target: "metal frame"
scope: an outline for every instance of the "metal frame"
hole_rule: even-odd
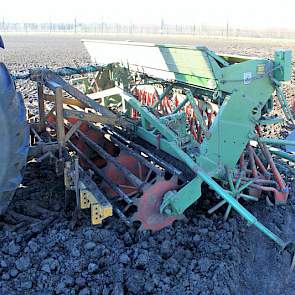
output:
[[[254,200],[258,198],[241,193],[244,189],[248,188],[275,192],[276,204],[287,202],[288,189],[273,161],[268,148],[262,143],[291,145],[295,143],[281,140],[265,139],[255,131],[259,124],[263,124],[261,117],[265,112],[265,106],[268,105],[274,91],[277,90],[287,121],[294,121],[292,117],[280,88],[280,81],[290,80],[291,56],[290,51],[276,51],[274,60],[240,58],[236,60],[217,55],[204,47],[194,48],[194,52],[200,52],[193,57],[200,59],[196,63],[202,65],[202,69],[195,68],[194,76],[180,73],[183,60],[179,61],[177,55],[173,56],[173,52],[185,55],[188,51],[186,47],[156,45],[164,58],[169,55],[166,61],[173,68],[177,68],[178,72],[174,71],[175,81],[163,91],[161,96],[151,93],[144,96],[153,95],[152,99],[138,96],[136,83],[128,92],[122,90],[121,99],[128,105],[126,115],[134,114],[133,119],[138,119],[135,133],[141,138],[183,162],[196,174],[196,178],[177,192],[169,192],[164,199],[161,208],[162,214],[173,215],[180,215],[193,203],[201,197],[201,186],[204,181],[223,199],[222,205],[228,203],[228,208],[225,215],[228,216],[229,211],[232,207],[251,224],[253,224],[281,246],[285,246],[284,242],[260,223],[255,217],[238,202],[236,198],[241,197],[248,200]],[[191,147],[197,146],[197,153],[189,153],[188,143],[183,144],[176,129],[182,126],[181,116],[173,117],[176,128],[171,129],[169,125],[169,118],[164,120],[163,113],[159,115],[159,106],[163,106],[164,97],[175,87],[183,87],[187,98],[174,111],[174,115],[185,111],[185,107],[189,103],[193,110],[200,128],[200,133],[204,136],[200,144],[191,138]],[[260,143],[263,156],[270,166],[278,187],[276,188],[261,185],[263,178],[246,181],[244,177],[238,175],[241,168],[236,164],[245,160],[240,158],[252,138]],[[207,127],[196,103],[194,93],[201,93],[207,87],[207,95],[211,101],[218,104],[218,112],[211,126]],[[260,158],[251,151],[249,160],[253,159],[251,166],[254,173],[257,165],[263,170],[264,166]],[[144,85],[161,84],[161,80],[146,76]],[[213,178],[222,180],[230,186],[231,191],[226,190],[216,182]],[[151,69],[144,66],[133,70],[140,71],[144,74]],[[286,153],[285,158],[294,158]],[[128,89],[128,85],[123,85],[122,89]],[[208,76],[200,76],[201,71]],[[228,175],[237,175],[236,179]]]
[[[122,127],[129,130],[157,148],[180,160],[195,173],[195,178],[178,191],[169,192],[164,196],[160,211],[166,215],[180,215],[201,196],[201,186],[203,181],[224,200],[209,211],[213,212],[227,203],[226,218],[232,208],[270,238],[284,248],[286,243],[260,223],[254,216],[239,203],[238,199],[257,200],[255,196],[243,193],[246,188],[258,191],[274,191],[277,203],[286,203],[288,190],[274,162],[266,144],[295,145],[293,141],[286,141],[263,138],[260,133],[258,125],[263,124],[261,116],[267,113],[266,109],[274,91],[278,91],[281,104],[288,121],[294,120],[290,115],[283,94],[280,90],[280,81],[289,80],[290,59],[289,51],[276,53],[274,61],[264,59],[256,60],[241,59],[236,63],[232,60],[219,56],[204,47],[193,49],[198,52],[196,64],[200,63],[203,68],[199,72],[206,73],[205,76],[194,75],[189,77],[180,73],[175,73],[175,81],[165,82],[145,75],[143,84],[156,85],[165,85],[162,94],[153,93],[149,97],[145,92],[142,98],[138,91],[141,81],[134,80],[132,85],[128,78],[133,75],[128,68],[116,64],[106,68],[114,82],[119,85],[94,95],[98,98],[103,98],[103,106],[99,103],[67,83],[62,78],[50,71],[44,71],[33,74],[33,78],[38,84],[40,123],[41,130],[47,124],[56,129],[59,149],[59,160],[63,160],[63,152],[66,144],[80,155],[97,175],[102,176],[101,172],[87,156],[70,140],[73,135],[79,136],[101,155],[117,165],[115,161],[95,142],[82,133],[80,129],[82,121]],[[103,212],[99,222],[111,214],[109,210],[104,211],[102,203],[97,199],[95,204],[93,191],[87,198],[99,212]],[[118,166],[127,178],[140,190],[145,184],[123,168]],[[185,97],[177,106],[171,95],[174,89],[180,89]],[[219,107],[213,119],[209,121],[209,113],[205,115],[202,106]],[[190,127],[199,126],[195,133],[186,129],[187,119],[185,115],[188,110],[191,115]],[[258,141],[263,159],[258,156],[251,146],[250,140]],[[108,109],[111,104],[123,106],[121,113],[115,114]],[[54,103],[54,108],[46,116],[44,104],[46,100]],[[128,203],[133,202],[116,186],[115,191]],[[159,46],[161,51],[173,53],[172,47]],[[76,124],[65,124],[66,118],[77,118]],[[249,157],[250,171],[245,168],[245,156]],[[44,86],[53,91],[54,96],[44,93]],[[257,166],[265,174],[258,178]],[[67,93],[72,98],[64,98],[63,92]],[[277,187],[265,186],[264,183],[275,185]],[[271,166],[271,173],[267,170],[265,166]],[[116,209],[119,215],[124,217],[124,214]],[[53,114],[54,122],[48,120]],[[285,158],[294,157],[286,153]],[[249,174],[254,176],[250,179],[246,179]],[[116,100],[108,99],[116,95]],[[269,172],[275,180],[270,180]],[[93,111],[86,113],[85,108]],[[217,180],[226,185],[221,186]],[[176,50],[183,49],[179,46]]]

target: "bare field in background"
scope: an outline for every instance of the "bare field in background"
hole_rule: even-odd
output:
[[[233,54],[261,56],[272,56],[273,52],[276,48],[288,48],[295,49],[295,39],[280,39],[258,38],[228,38],[214,37],[210,36],[207,38],[203,36],[183,35],[161,35],[111,34],[100,35],[94,34],[82,34],[43,33],[7,33],[2,35],[6,44],[7,51],[4,55],[10,56],[13,51],[16,63],[19,57],[26,55],[30,55],[30,59],[35,59],[34,55],[41,51],[45,53],[52,51],[51,57],[52,61],[60,52],[67,52],[73,54],[68,58],[79,59],[85,54],[85,50],[80,42],[81,39],[90,39],[126,41],[126,40],[139,42],[161,43],[191,45],[204,45],[215,51],[224,53]],[[0,54],[2,58],[3,53]]]
[[[0,61],[4,61],[12,72],[18,72],[27,70],[29,68],[40,67],[53,67],[85,65],[91,63],[90,56],[81,42],[82,39],[92,39],[118,41],[131,41],[140,42],[161,43],[191,45],[204,45],[218,53],[270,58],[273,56],[274,52],[277,48],[291,48],[295,53],[295,40],[280,39],[244,38],[222,38],[218,37],[214,38],[210,37],[207,38],[189,35],[147,35],[107,34],[103,35],[87,34],[78,34],[46,33],[42,34],[38,33],[12,33],[2,35],[7,49],[0,52]],[[293,86],[295,84],[294,79],[291,84],[287,82],[287,96],[290,101],[295,94],[295,90]]]

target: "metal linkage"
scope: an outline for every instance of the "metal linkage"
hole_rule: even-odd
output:
[[[107,177],[104,174],[82,151],[69,140],[68,143],[69,147],[78,153],[87,163],[95,173],[105,181],[110,187],[113,190],[117,193],[119,197],[123,199],[128,205],[132,204],[133,202],[119,187],[119,186],[114,183]]]
[[[135,150],[148,156],[150,160],[162,167],[167,171],[173,175],[177,175],[180,179],[184,180],[183,176],[182,171],[178,170],[178,169],[162,159],[161,159],[154,154],[150,151],[142,146],[137,144],[134,142],[126,140],[124,137],[112,129],[108,128],[107,130],[110,135],[112,136],[111,138],[117,137],[115,138],[119,139],[122,143],[131,147]]]
[[[134,150],[130,148],[127,140],[121,136],[120,137],[124,142],[124,143],[116,138],[113,132],[113,135],[102,129],[104,128],[99,128],[93,124],[90,123],[91,128],[98,131],[98,132],[102,132],[104,134],[108,134],[110,137],[111,141],[118,145],[121,150],[125,150],[127,153],[135,158],[150,170],[154,172],[157,175],[161,177],[164,176],[164,171],[155,166],[154,164],[149,161],[144,157]]]
[[[69,140],[67,144],[68,144],[70,148],[76,152],[83,160],[87,162],[87,163],[91,168],[91,169],[95,174],[104,179],[104,181],[108,184],[110,188],[116,192],[119,196],[119,197],[125,201],[127,205],[132,205],[133,201],[115,184],[103,174],[103,173],[84,153]],[[113,205],[113,209],[114,211],[118,216],[120,218],[128,225],[132,224],[131,223],[130,220],[126,217],[122,211],[118,209],[115,205]]]
[[[75,145],[70,141],[72,140],[68,140],[66,144],[70,147],[69,148],[76,152],[90,167],[92,171],[102,179],[103,179],[106,184],[114,191],[118,194],[118,196],[117,200],[123,200],[126,204],[128,206],[132,205],[133,201],[120,189],[120,187],[110,180],[90,159]],[[123,220],[126,225],[131,226],[132,222],[124,214],[119,208],[117,208],[115,204],[109,200],[108,201],[112,203],[113,207],[113,211],[117,214],[117,216]],[[52,123],[48,123],[51,128],[56,129],[56,125]],[[73,135],[78,135],[76,131]]]
[[[275,199],[286,203],[288,191],[284,178],[279,172],[272,157],[271,152],[266,145],[295,145],[293,141],[283,141],[263,138],[255,129],[257,125],[270,124],[272,120],[267,119],[272,107],[273,92],[277,89],[279,101],[288,120],[292,120],[280,88],[280,82],[290,80],[291,56],[289,51],[280,51],[275,54],[275,60],[239,58],[218,55],[204,47],[190,47],[136,44],[136,50],[130,55],[128,50],[116,53],[111,42],[90,42],[93,60],[100,62],[100,46],[109,46],[110,51],[119,64],[105,68],[107,74],[103,81],[97,81],[97,92],[88,96],[67,83],[53,71],[36,71],[30,78],[39,83],[39,92],[43,93],[42,85],[55,92],[55,113],[58,142],[63,148],[67,143],[69,148],[76,152],[92,171],[101,178],[101,187],[110,198],[115,209],[122,199],[128,205],[137,204],[138,211],[135,217],[142,222],[143,228],[155,230],[170,224],[181,216],[185,210],[199,199],[202,193],[202,183],[206,184],[223,199],[209,211],[213,212],[226,204],[225,220],[233,209],[248,221],[281,246],[285,247],[286,243],[262,224],[247,210],[239,202],[240,198],[247,201],[257,201],[263,191],[274,193]],[[103,139],[118,147],[120,153],[116,156],[115,149],[108,150],[99,138],[90,135],[88,122],[102,124],[102,128],[92,127],[94,132],[103,133]],[[158,92],[155,86],[149,94],[144,88],[133,86],[144,76],[145,84],[152,84],[169,85]],[[184,177],[183,173],[162,159],[164,153],[176,159],[185,172],[189,170],[192,176]],[[152,149],[145,148],[121,135],[119,128],[123,129],[121,134],[128,133],[158,150],[157,157]],[[53,99],[48,95],[41,95],[40,114],[44,113],[42,99]],[[72,98],[62,98],[62,91],[67,92]],[[258,142],[258,148],[253,148],[251,139]],[[66,69],[59,74],[74,73],[70,69]],[[71,109],[63,105],[72,105],[81,109]],[[133,46],[133,43],[119,43],[123,46]],[[156,64],[155,60],[163,60],[167,63]],[[125,218],[124,213],[119,210],[118,215]],[[179,186],[179,178],[183,179],[183,185]],[[86,109],[90,109],[94,112],[86,113]],[[291,155],[285,155],[287,159],[292,159]],[[120,62],[126,59],[127,65]],[[68,133],[64,135],[65,125]],[[277,156],[283,155],[279,150]],[[71,122],[64,125],[65,120]],[[137,165],[141,173],[137,173]],[[125,164],[130,160],[131,165]],[[99,120],[96,116],[104,118]]]
[[[89,107],[93,108],[93,109],[99,113],[104,116],[115,118],[117,118],[117,116],[109,110],[90,98],[74,87],[69,84],[60,77],[54,73],[50,71],[46,71],[48,72],[42,72],[41,71],[40,76],[36,76],[36,81],[40,81],[40,80],[50,89],[54,91],[58,88],[62,89],[76,99]]]
[[[159,176],[164,176],[164,171],[163,171],[158,168],[153,164],[148,161],[142,156],[132,150],[115,138],[116,137],[111,136],[111,140],[116,144],[123,150],[127,151],[128,153],[129,154],[134,157],[144,165]]]
[[[115,165],[116,168],[121,171],[124,175],[137,189],[141,190],[143,187],[145,183],[136,176],[130,172],[127,168],[118,163],[115,158],[107,153],[102,147],[97,144],[83,133],[82,131],[78,130],[77,129],[77,134],[88,144],[90,145],[92,149],[96,151],[99,154],[106,160],[110,162]]]
[[[78,75],[100,71],[103,67],[96,65],[87,65],[89,66],[75,67],[77,68],[71,67],[62,67],[55,70],[50,70],[55,74],[56,74],[60,76],[65,76]],[[46,72],[50,69],[44,68],[34,68],[32,69],[28,69],[28,73],[12,75],[13,80],[24,80],[29,79],[43,72]]]
[[[80,204],[80,209],[84,209],[91,208],[91,214],[92,224],[96,225],[101,224],[103,220],[113,215],[113,208],[109,201],[105,197],[101,190],[97,186],[90,176],[83,172],[81,177],[80,175],[79,182]]]

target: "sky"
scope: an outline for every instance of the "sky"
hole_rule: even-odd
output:
[[[2,0],[0,6],[0,21],[3,19],[8,22],[73,22],[76,17],[78,22],[92,23],[93,22],[108,22],[142,24],[155,24],[159,25],[162,18],[166,24],[208,24],[225,26],[228,21],[230,26],[253,28],[272,28],[277,27],[295,29],[295,0],[281,0],[277,1],[271,0],[196,0],[113,0],[51,0],[47,1],[37,0],[14,0],[6,1]]]

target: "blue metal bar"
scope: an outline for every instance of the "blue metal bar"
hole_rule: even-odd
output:
[[[77,68],[71,67],[62,67],[55,70],[50,70],[47,68],[38,68],[30,69],[29,68],[28,73],[12,75],[13,80],[19,80],[30,79],[32,75],[37,74],[35,73],[41,74],[46,73],[49,71],[59,76],[69,76],[79,74],[83,74],[100,71],[102,67],[97,65],[86,65],[88,66],[75,67]],[[0,41],[0,48],[1,46],[1,39]]]

